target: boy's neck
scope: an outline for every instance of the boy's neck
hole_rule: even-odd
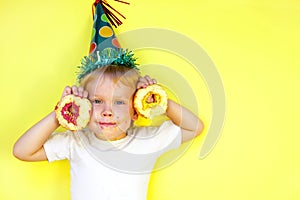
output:
[[[127,133],[125,132],[117,136],[109,136],[101,134],[95,134],[98,139],[106,141],[114,141],[122,139],[127,136]]]

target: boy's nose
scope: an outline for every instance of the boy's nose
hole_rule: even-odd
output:
[[[112,117],[113,115],[111,111],[106,110],[102,112],[102,116],[105,117]]]

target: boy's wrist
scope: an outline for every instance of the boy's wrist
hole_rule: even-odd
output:
[[[53,121],[58,128],[60,125],[58,120],[57,119],[56,114],[56,110],[53,110],[50,114],[52,117]],[[56,108],[55,107],[55,109],[56,109]]]
[[[58,104],[61,102],[59,101],[58,101],[55,106],[54,109],[55,112],[58,108]]]

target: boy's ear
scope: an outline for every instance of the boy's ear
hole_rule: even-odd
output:
[[[134,97],[136,92],[133,94],[132,105],[133,112],[132,117],[133,122],[134,121],[138,119],[138,114],[135,108],[134,107]]]
[[[134,121],[138,119],[138,114],[134,108],[134,112],[132,116],[132,120]]]

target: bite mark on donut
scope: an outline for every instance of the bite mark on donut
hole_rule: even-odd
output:
[[[167,108],[167,102],[168,98],[166,93],[162,87],[156,84],[152,84],[154,85],[150,85],[145,88],[139,88],[134,97],[134,107],[137,113],[142,116],[146,118],[151,118],[165,113]]]

